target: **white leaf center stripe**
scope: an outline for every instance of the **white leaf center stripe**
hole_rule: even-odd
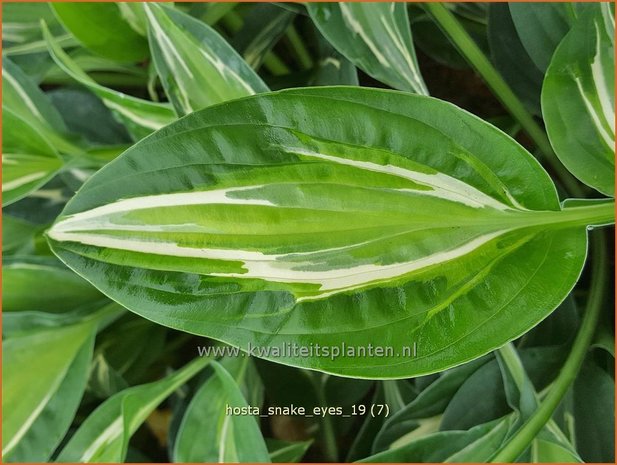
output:
[[[337,201],[349,208],[360,208],[356,214],[364,216],[348,227],[354,229],[353,237],[340,230],[329,233],[348,237],[341,247],[328,236],[328,214],[349,215],[345,210],[329,210],[327,205],[321,203],[327,184],[312,171],[301,172],[300,178],[273,183],[154,195],[124,199],[69,216],[56,223],[48,234],[51,239],[62,242],[72,242],[106,249],[169,257],[204,260],[200,273],[216,277],[255,279],[286,285],[309,285],[316,290],[301,289],[302,300],[319,298],[393,279],[466,255],[511,230],[505,217],[510,213],[527,211],[509,206],[466,183],[440,172],[422,172],[384,162],[380,164],[365,160],[322,153],[298,147],[276,145],[272,147],[305,160],[317,159],[329,166],[342,166],[355,178],[362,173],[408,180],[427,189],[393,188],[371,190],[371,186],[341,186]],[[462,224],[447,226],[447,217],[425,224],[394,205],[398,202],[418,203],[423,197],[438,199],[444,211],[462,207],[473,212],[487,209],[487,217],[481,230],[472,220],[461,234]],[[372,210],[363,211],[355,196],[360,195],[384,195],[385,206],[394,203],[392,213],[385,211],[376,221]],[[294,231],[295,240],[281,242],[275,253],[259,249],[264,242],[249,242],[243,248],[239,241],[257,241],[266,234],[274,238],[288,230]],[[247,220],[236,219],[230,224],[224,209],[213,209],[222,205],[246,208]],[[303,233],[303,224],[319,220],[315,233],[329,242],[321,243]],[[169,208],[190,206],[202,208],[189,215],[176,213]],[[437,252],[432,252],[422,243],[436,241],[440,244]],[[229,264],[221,269],[214,261],[221,261]],[[313,167],[312,161],[303,166]]]
[[[181,247],[173,243],[142,241],[84,233],[59,232],[52,228],[49,234],[54,240],[77,242],[88,245],[144,253],[177,257],[242,261],[243,273],[208,273],[213,276],[241,278],[254,278],[283,283],[320,284],[320,291],[340,291],[354,289],[370,284],[391,279],[463,256],[475,250],[508,231],[502,230],[475,238],[457,248],[432,254],[409,262],[386,265],[361,265],[343,268],[318,271],[300,270],[298,262],[285,262],[286,255],[267,255],[260,252],[247,251]]]

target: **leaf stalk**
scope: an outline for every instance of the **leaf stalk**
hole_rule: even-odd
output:
[[[596,233],[592,238],[592,282],[584,317],[568,358],[545,398],[541,401],[536,411],[510,439],[492,459],[492,463],[503,463],[514,462],[525,450],[550,419],[578,374],[581,366],[592,341],[601,310],[606,289],[606,268],[607,264],[606,249],[603,233]]]

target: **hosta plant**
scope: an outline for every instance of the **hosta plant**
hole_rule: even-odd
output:
[[[167,3],[3,3],[3,458],[13,462],[286,462],[313,461],[412,462],[612,462],[614,458],[614,344],[612,299],[615,143],[614,11],[611,4],[309,3],[305,4]]]

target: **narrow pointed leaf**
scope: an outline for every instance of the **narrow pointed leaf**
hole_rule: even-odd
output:
[[[23,71],[7,58],[3,58],[2,63],[2,101],[3,105],[11,110],[23,119],[27,120],[33,125],[46,131],[67,131],[61,116],[52,104],[48,98],[34,82],[23,73]]]
[[[614,45],[615,23],[611,3],[598,3],[585,6],[576,22],[556,50],[546,75],[542,91],[542,110],[551,143],[563,164],[581,181],[607,195],[614,196],[615,147],[615,50]]]
[[[54,11],[66,29],[72,33],[85,47],[102,56],[123,62],[132,62],[144,60],[148,55],[148,47],[146,39],[132,28],[130,22],[126,21],[122,11],[117,3],[83,3],[64,2],[51,4]]]
[[[29,332],[3,341],[2,430],[2,451],[4,460],[23,462],[46,462],[68,429],[79,404],[86,382],[92,350],[95,325],[91,322]]]
[[[48,233],[53,250],[65,263],[124,306],[159,323],[240,346],[276,346],[280,352],[254,354],[278,362],[347,375],[382,378],[406,377],[440,371],[480,356],[529,330],[545,317],[565,298],[579,277],[586,254],[586,225],[614,215],[611,204],[561,210],[552,181],[531,155],[502,132],[450,104],[426,97],[390,91],[346,87],[302,89],[255,96],[207,109],[177,122],[134,146],[87,181]],[[392,345],[391,357],[306,357],[283,351],[286,343],[339,346],[342,342],[357,347],[377,340]],[[415,357],[410,345],[417,342]]]
[[[220,364],[213,362],[214,375],[208,379],[195,395],[188,407],[177,435],[174,448],[174,462],[205,462],[234,463],[255,462],[259,463],[270,462],[270,457],[264,440],[255,417],[251,415],[236,415],[227,413],[227,407],[247,407],[248,405],[234,377]],[[247,359],[242,359],[242,371],[246,369]],[[243,376],[241,372],[236,375],[238,379]]]
[[[62,168],[63,162],[49,141],[34,127],[27,121],[3,105],[2,116],[2,202],[3,206],[10,204],[26,196],[45,184]]]
[[[210,105],[269,90],[262,80],[226,41],[215,31],[205,24],[179,11],[154,3],[143,3],[148,17],[149,37],[154,63],[167,94],[178,114],[183,115]]]
[[[419,69],[414,48],[405,3],[351,3],[341,2],[339,3],[307,3],[307,7],[312,19],[323,34],[337,50],[364,72],[396,89],[422,94],[428,93]]]
[[[100,97],[105,105],[113,111],[120,121],[124,123],[127,129],[134,139],[138,140],[176,119],[176,115],[169,105],[152,102],[131,96],[105,87],[98,84],[79,68],[63,50],[49,33],[45,26],[44,33],[48,46],[49,52],[55,61],[68,75]]]
[[[245,16],[243,26],[233,38],[231,44],[237,49],[249,66],[255,69],[260,67],[266,55],[279,40],[293,21],[295,14],[292,12],[267,3],[256,3],[252,9]]]
[[[55,149],[60,152],[74,155],[80,152],[80,148],[75,145],[70,139],[62,117],[47,95],[45,95],[35,82],[29,77],[17,66],[7,58],[3,58],[2,67],[2,83],[3,95],[2,99],[3,105],[25,121],[38,132],[40,136],[48,140]]]
[[[266,443],[269,453],[270,461],[274,463],[297,463],[301,461],[309,447],[310,447],[313,441],[303,441],[293,442],[271,439],[266,439]]]
[[[210,358],[200,357],[167,377],[155,382],[129,388],[109,398],[102,404],[86,419],[61,452],[57,460],[59,462],[122,462],[126,456],[129,439],[155,408],[174,391],[196,374],[210,362]]]

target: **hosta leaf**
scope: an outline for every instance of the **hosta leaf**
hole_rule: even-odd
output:
[[[375,78],[397,89],[423,94],[428,93],[418,67],[407,15],[406,5],[402,3],[351,3],[342,2],[338,3],[306,3],[307,7],[312,19],[323,34],[335,48],[359,68]]]
[[[184,13],[155,3],[143,3],[147,14],[151,51],[156,68],[167,94],[179,115],[183,115],[210,105],[268,90],[262,80],[225,40],[212,28]]]
[[[586,462],[613,462],[615,458],[615,418],[614,414],[615,392],[614,380],[611,375],[602,369],[588,356],[574,384],[573,392],[574,400],[574,425],[577,450]]]
[[[48,94],[54,106],[62,113],[63,119],[71,132],[82,135],[89,143],[97,144],[96,150],[100,150],[100,145],[125,144],[131,141],[130,137],[123,125],[117,122],[113,114],[96,95],[84,88],[68,87],[51,90]]]
[[[483,461],[488,461],[491,455],[484,452],[487,443],[499,445],[506,436],[510,426],[511,418],[506,416],[503,420],[498,420],[477,426],[467,431],[445,431],[433,433],[416,439],[405,445],[381,452],[358,461],[364,463],[374,463],[393,462],[397,463],[442,462],[459,462],[456,454],[461,451],[468,451],[476,457],[483,457]]]
[[[10,204],[26,196],[43,185],[55,175],[63,167],[63,162],[48,140],[41,135],[38,130],[21,117],[8,108],[3,106],[2,115],[2,202],[3,206]]]
[[[40,88],[13,63],[8,58],[3,58],[2,63],[2,87],[3,91],[2,100],[3,105],[28,122],[39,129],[49,137],[49,133],[55,131],[67,131],[61,116]]]
[[[46,27],[44,27],[44,35],[46,39],[50,54],[61,69],[78,82],[86,87],[99,97],[107,107],[111,109],[125,125],[127,129],[134,138],[138,140],[176,119],[176,115],[169,105],[152,102],[128,95],[105,87],[98,84],[79,68],[63,50],[49,33]]]
[[[4,312],[15,312],[43,310],[47,312],[63,312],[91,302],[99,301],[103,298],[99,291],[82,278],[64,266],[54,258],[47,259],[14,259],[3,264],[2,283],[2,308]],[[38,292],[33,292],[34,288]]]
[[[233,38],[232,44],[244,58],[248,65],[257,70],[267,54],[282,36],[293,21],[295,14],[292,12],[267,3],[255,3],[253,7],[245,16],[243,26]]]
[[[546,75],[542,91],[542,110],[550,140],[559,158],[572,173],[583,182],[605,194],[614,196],[615,146],[615,62],[614,37],[615,31],[614,14],[610,3],[597,3],[586,7],[581,11],[578,19],[556,50]]]
[[[444,372],[439,378],[425,389],[412,401],[386,420],[373,442],[373,453],[392,448],[395,444],[408,443],[405,437],[421,426],[420,420],[438,418],[443,413],[451,399],[465,381],[487,363],[487,359],[483,358],[452,369]]]
[[[52,3],[52,7],[65,28],[73,34],[85,47],[102,56],[122,62],[133,62],[145,59],[148,55],[148,45],[146,39],[131,27],[130,22],[126,21],[122,10],[117,3],[89,3],[85,4],[69,2]]]
[[[2,374],[3,378],[2,393],[2,452],[4,460],[22,462],[46,462],[68,429],[79,404],[86,382],[92,350],[95,325],[90,321],[78,324],[34,331],[3,340]]]
[[[512,89],[524,103],[529,110],[536,114],[540,114],[540,94],[544,75],[535,65],[524,46],[517,32],[508,4],[504,3],[490,3],[488,19],[488,39],[492,60],[495,66]]]
[[[174,448],[174,462],[217,462],[221,463],[240,462],[270,462],[270,457],[255,416],[249,415],[235,415],[226,413],[226,407],[244,407],[248,406],[236,381],[222,365],[213,361],[214,375],[208,379],[195,395],[188,407],[177,435]],[[246,369],[248,358],[243,358],[241,372],[236,374],[238,379],[242,378],[242,371]]]
[[[3,106],[9,109],[35,129],[41,137],[45,138],[57,151],[73,155],[80,152],[79,148],[67,138],[67,129],[60,114],[50,100],[32,80],[17,66],[7,58],[3,58],[2,71]]]
[[[155,408],[174,391],[196,374],[210,362],[210,358],[200,357],[187,364],[181,369],[158,381],[129,388],[116,394],[108,399],[95,410],[81,425],[62,450],[57,461],[62,462],[122,462],[126,455],[129,439]]]
[[[314,30],[317,37],[317,44],[319,59],[316,64],[313,76],[309,83],[313,86],[348,85],[358,85],[358,79],[356,67],[346,58],[337,51],[323,36],[318,30]]]
[[[54,252],[69,266],[128,309],[164,325],[213,338],[247,349],[247,345],[277,347],[279,351],[254,354],[274,361],[351,376],[387,378],[433,373],[475,358],[530,330],[563,300],[579,277],[586,253],[585,225],[614,217],[610,203],[561,211],[553,183],[533,157],[504,133],[450,104],[426,97],[391,91],[342,87],[301,89],[255,96],[200,111],[173,124],[137,144],[87,181],[48,233]],[[286,344],[316,344],[341,347],[343,340],[347,346],[361,346],[378,340],[392,346],[390,357],[303,357],[284,349]],[[418,345],[413,357],[411,343]]]
[[[39,22],[42,18],[51,25],[57,31],[62,29],[58,24],[52,9],[48,3],[24,2],[12,2],[2,4],[2,9],[3,43],[7,45],[30,43],[41,39],[41,34]]]
[[[574,8],[572,3],[558,3],[540,2],[523,5],[519,3],[511,2],[508,6],[519,37],[529,56],[540,71],[545,72],[549,65],[553,54],[558,45],[568,31],[575,16]]]
[[[307,450],[313,442],[311,441],[289,442],[280,440],[270,439],[266,439],[266,444],[268,448],[270,461],[274,463],[296,463],[301,461]]]
[[[31,253],[34,249],[34,237],[44,229],[41,226],[23,219],[6,214],[3,214],[2,221],[2,247],[4,256],[16,254],[26,254]]]

